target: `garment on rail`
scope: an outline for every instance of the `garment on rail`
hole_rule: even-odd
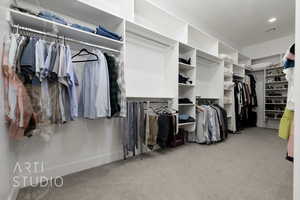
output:
[[[32,111],[32,120],[29,120],[34,128],[29,129],[26,127],[23,134],[10,133],[13,135],[18,135],[17,138],[39,134],[49,134],[53,133],[50,127],[54,124],[62,124],[76,119],[80,117],[91,119],[95,119],[105,117],[126,117],[126,101],[125,86],[123,66],[115,56],[104,53],[97,49],[90,52],[98,58],[94,60],[89,59],[81,64],[77,63],[73,63],[71,46],[64,43],[47,41],[36,36],[29,36],[17,34],[10,34],[8,40],[3,44],[8,52],[2,56],[7,58],[7,65],[4,58],[2,65],[3,74],[7,73],[4,94],[6,100],[5,109],[10,111],[6,113],[8,121],[12,124],[17,124],[17,120],[21,120],[21,124],[13,130],[16,132],[17,128],[23,128],[23,116],[25,112],[21,105],[17,108],[17,104],[22,103],[21,99],[16,100],[22,96],[26,101],[28,112]],[[19,88],[20,93],[11,91],[12,87]],[[20,113],[21,118],[15,117]],[[10,81],[11,77],[15,77]]]
[[[153,107],[145,108],[145,102],[136,102],[127,102],[127,117],[123,121],[123,145],[124,155],[125,159],[131,152],[133,156],[136,155],[136,151],[139,150],[142,152],[147,152],[153,150],[157,145],[161,148],[173,147],[176,146],[176,136],[178,132],[177,127],[178,120],[176,113],[170,110],[166,107],[160,106],[155,108]]]
[[[228,135],[227,124],[227,114],[225,110],[221,107],[218,105],[200,105],[202,106],[197,106],[196,119],[196,131],[193,133],[189,134],[189,141],[191,142],[195,142],[201,144],[210,144],[222,141],[226,139]]]
[[[246,75],[245,82],[244,82],[237,80],[233,81],[235,82],[234,92],[235,106],[236,124],[237,130],[241,130],[242,128],[256,126],[257,116],[257,115],[253,110],[253,108],[257,107],[257,101],[256,88],[256,82],[254,76],[250,74],[251,75]]]

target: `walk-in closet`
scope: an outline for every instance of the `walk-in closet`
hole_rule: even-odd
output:
[[[274,0],[244,2],[235,0],[224,1],[190,0],[63,0],[8,0],[0,3],[1,47],[0,111],[1,115],[0,158],[0,200],[39,200],[154,199],[212,199],[216,200],[235,199],[292,200],[295,186],[294,161],[297,157],[297,103],[296,49],[295,0],[285,2]]]

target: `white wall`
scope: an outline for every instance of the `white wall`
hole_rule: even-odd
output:
[[[242,54],[243,54],[251,58],[258,58],[265,57],[281,53],[285,53],[285,52],[289,45],[291,45],[295,40],[294,41],[295,36],[294,35],[291,35],[273,40],[267,41],[263,43],[254,44],[250,46],[245,47],[241,49]]]
[[[222,35],[222,33],[218,33],[210,29],[207,24],[203,23],[200,22],[199,18],[192,16],[191,14],[181,7],[176,6],[172,1],[152,0],[148,0],[164,10],[168,11],[169,13],[182,19],[201,30],[201,31],[221,40],[235,48],[239,49],[239,46],[233,42],[234,41],[229,40]]]
[[[0,199],[3,200],[10,198],[13,193],[12,183],[13,169],[16,160],[15,155],[13,152],[13,146],[12,142],[9,137],[7,131],[5,124],[4,114],[3,96],[1,95],[0,96],[0,151]],[[8,32],[8,25],[6,21],[7,13],[9,2],[8,0],[2,0],[0,3],[0,23],[1,31],[0,35],[1,49],[0,51],[2,52],[2,44],[3,38]],[[0,74],[0,95],[3,94],[3,88],[2,71]]]
[[[295,116],[295,139],[294,143],[295,151],[294,174],[294,200],[299,200],[300,198],[300,189],[299,191],[300,185],[300,133],[300,93],[298,92],[295,95]],[[300,45],[300,5],[299,1],[296,1],[296,43]],[[300,53],[296,54],[296,58],[295,79],[295,91],[299,91],[300,91],[300,67],[299,69],[300,58],[299,54]],[[300,52],[300,46],[296,44],[296,52]]]

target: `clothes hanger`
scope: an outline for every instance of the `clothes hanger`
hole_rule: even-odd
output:
[[[72,55],[72,59],[78,56],[81,56],[92,55],[96,57],[95,59],[82,60],[76,61],[71,61],[74,63],[87,62],[91,62],[98,61],[99,59],[98,55],[88,51],[88,50],[84,48],[82,49],[78,52],[78,53],[73,56]],[[86,54],[81,54],[84,53]]]

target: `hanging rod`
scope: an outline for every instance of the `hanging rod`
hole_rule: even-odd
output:
[[[121,52],[118,50],[112,49],[107,47],[99,46],[101,45],[96,45],[89,43],[78,40],[57,35],[50,33],[45,32],[21,26],[13,24],[11,24],[11,27],[17,29],[22,29],[22,30],[30,32],[35,33],[49,37],[53,37],[52,38],[64,40],[70,42],[79,44],[96,48],[119,54]]]

